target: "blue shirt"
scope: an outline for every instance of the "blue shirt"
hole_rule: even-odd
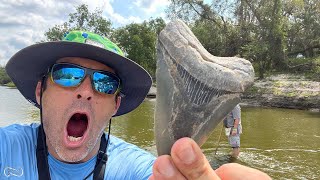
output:
[[[14,124],[0,129],[0,179],[21,180],[23,179],[32,180],[38,179],[36,152],[38,128],[39,124],[23,125]],[[152,172],[152,168],[155,158],[153,155],[141,149],[134,145],[128,143],[111,135],[110,138],[107,152],[108,158],[105,173],[105,179],[111,180],[114,179],[124,179],[128,180],[132,179],[137,180],[144,179],[148,179]],[[51,179],[60,179],[77,180],[82,179],[88,175],[93,170],[97,160],[96,156],[86,162],[78,164],[69,164],[59,161],[49,154],[48,159]],[[89,179],[92,179],[92,175]]]

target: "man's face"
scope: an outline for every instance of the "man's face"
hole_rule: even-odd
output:
[[[103,94],[99,93],[92,88],[91,79],[88,75],[78,87],[63,87],[56,84],[49,77],[47,81],[47,87],[43,93],[42,101],[43,115],[43,124],[47,139],[48,150],[53,156],[60,160],[73,163],[86,161],[93,157],[97,152],[99,148],[100,137],[108,124],[109,119],[116,113],[120,105],[121,98],[119,96],[116,101],[115,95]],[[81,58],[69,57],[58,60],[58,62],[67,62],[80,65],[88,68],[107,71],[115,73],[111,68],[98,62],[92,60]],[[36,93],[38,104],[40,101],[40,90],[41,84],[38,83]]]

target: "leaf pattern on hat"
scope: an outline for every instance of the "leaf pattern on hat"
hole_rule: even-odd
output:
[[[114,43],[107,38],[91,32],[75,31],[65,32],[64,36],[62,40],[65,41],[81,43],[86,43],[87,38],[88,39],[92,42],[93,41],[97,43],[98,44],[102,44],[104,47],[104,49],[108,50],[117,54],[124,56],[124,54],[122,50]]]

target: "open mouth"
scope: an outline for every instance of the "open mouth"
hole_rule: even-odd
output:
[[[75,113],[70,119],[67,125],[67,128],[68,140],[72,142],[76,142],[81,140],[85,133],[88,127],[88,118],[86,114],[79,113]]]

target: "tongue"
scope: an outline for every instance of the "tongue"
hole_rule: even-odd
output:
[[[68,135],[71,136],[75,137],[79,137],[83,136],[84,132],[86,131],[88,123],[86,115],[77,113],[78,114],[74,114],[69,121],[67,127]]]

